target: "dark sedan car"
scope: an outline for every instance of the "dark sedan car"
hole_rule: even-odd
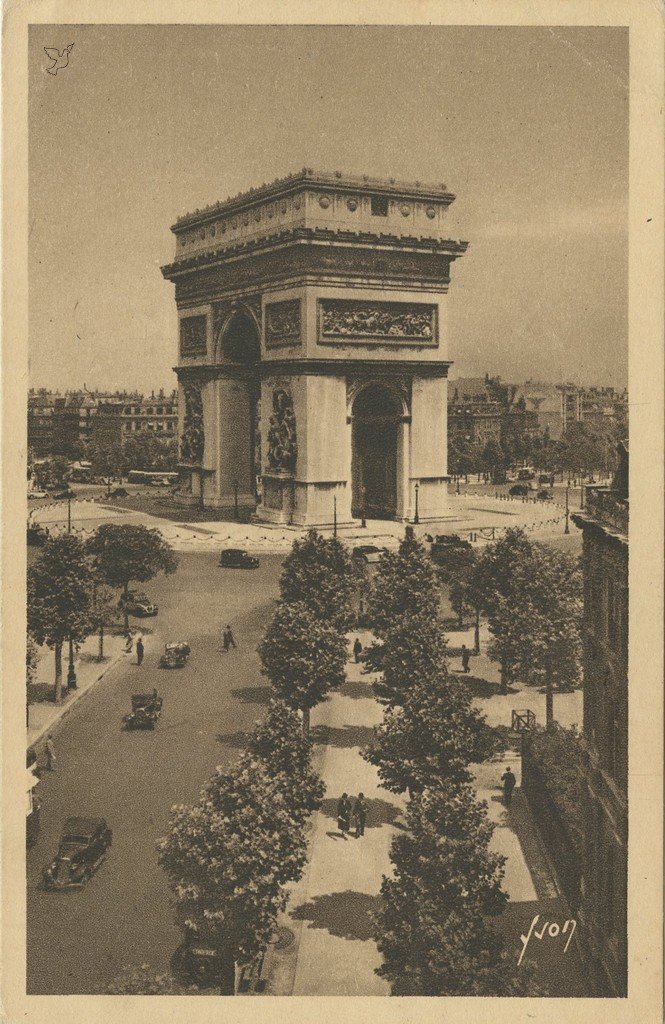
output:
[[[259,564],[259,559],[242,549],[225,549],[221,554],[219,565],[225,567],[233,568],[252,569],[258,568]]]
[[[379,562],[383,554],[387,552],[386,548],[373,545],[359,545],[354,548],[352,554],[353,558],[365,564],[371,564]]]
[[[121,595],[119,602],[119,608],[126,611],[129,615],[140,618],[156,616],[158,613],[158,606],[153,603],[145,593],[137,591],[130,590],[127,595]]]
[[[112,842],[112,833],[104,819],[94,818],[72,817],[65,821],[57,854],[53,861],[44,870],[43,877],[45,888],[52,891],[62,891],[81,888],[102,863]]]

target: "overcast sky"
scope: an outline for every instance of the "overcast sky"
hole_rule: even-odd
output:
[[[160,266],[173,259],[171,225],[179,215],[303,167],[445,183],[458,196],[449,213],[452,237],[469,240],[469,252],[452,266],[448,347],[455,377],[488,372],[519,381],[527,377],[624,386],[627,372],[628,34],[624,29],[569,28],[60,26],[30,28],[30,384],[53,387],[174,387],[177,337],[173,286],[161,277]],[[47,75],[43,46],[62,48],[73,41],[70,65],[55,76]]]

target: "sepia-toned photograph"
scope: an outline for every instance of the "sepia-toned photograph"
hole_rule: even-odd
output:
[[[24,765],[25,847],[25,996],[500,997],[593,1000],[603,1019],[633,995],[629,933],[629,637],[630,460],[633,409],[643,401],[629,374],[629,192],[632,51],[629,24],[548,24],[545,4],[541,24],[239,24],[27,23],[27,377],[11,385],[25,439],[25,481],[12,481],[26,526],[20,633],[25,635]],[[572,1008],[557,1019],[592,1020]]]

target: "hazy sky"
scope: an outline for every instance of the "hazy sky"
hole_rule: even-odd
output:
[[[35,386],[157,387],[175,384],[176,317],[173,288],[159,272],[175,252],[170,226],[179,215],[304,167],[445,183],[458,196],[449,213],[452,237],[470,241],[468,253],[451,268],[449,350],[454,376],[491,372],[516,381],[530,377],[625,385],[627,364],[628,31],[588,28],[58,26],[30,26],[30,383]],[[73,43],[69,67],[51,77],[42,47]]]

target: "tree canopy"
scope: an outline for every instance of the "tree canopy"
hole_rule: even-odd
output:
[[[145,582],[161,572],[171,574],[177,569],[178,561],[173,549],[163,537],[158,529],[129,524],[102,524],[87,543],[88,553],[94,558],[98,574],[111,587],[127,587],[131,581]]]
[[[368,614],[373,632],[383,641],[400,617],[407,614],[413,618],[420,617],[431,620],[438,619],[440,595],[436,571],[422,544],[411,533],[407,533],[396,553],[390,552],[383,555],[369,592],[368,603]]]
[[[334,622],[341,630],[350,627],[352,616],[352,599],[358,584],[358,571],[346,546],[336,538],[325,538],[315,530],[310,530],[304,539],[295,541],[290,552],[284,561],[280,581],[280,593],[282,601],[289,603],[305,603],[321,621]]]
[[[435,787],[409,803],[406,818],[406,831],[395,836],[391,849],[394,877],[384,877],[381,889],[381,908],[376,917],[376,940],[384,962],[377,972],[391,983],[392,995],[521,995],[521,987],[514,977],[515,967],[507,964],[500,935],[491,926],[488,919],[501,913],[508,899],[502,888],[505,858],[489,850],[493,827],[487,818],[486,804],[478,802],[470,785]]]
[[[257,723],[249,743],[248,752],[263,763],[268,773],[285,794],[296,818],[301,821],[320,807],[325,790],[324,783],[311,766],[312,747],[311,740],[303,735],[301,723],[296,712],[283,701],[273,698],[270,702],[265,720]]]

